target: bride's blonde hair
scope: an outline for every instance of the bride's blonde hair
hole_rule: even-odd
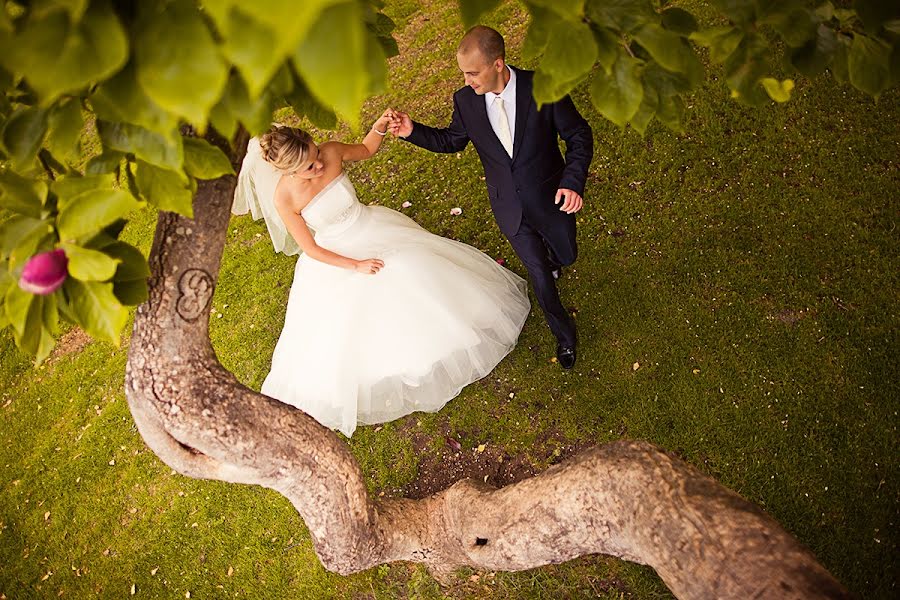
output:
[[[278,169],[284,171],[292,171],[303,165],[307,160],[310,154],[309,147],[314,142],[309,133],[298,128],[290,127],[278,124],[273,124],[270,130],[258,137],[263,158]]]

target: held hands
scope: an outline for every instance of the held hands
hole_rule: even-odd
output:
[[[373,130],[380,135],[384,136],[387,132],[391,123],[394,119],[395,112],[389,106],[376,121],[372,126]]]
[[[384,266],[384,261],[377,259],[366,259],[368,260],[357,261],[354,270],[359,273],[373,275],[379,272]]]
[[[559,204],[562,199],[563,203],[560,209],[568,214],[572,214],[578,212],[583,206],[583,197],[576,192],[570,189],[564,188],[559,188],[555,197],[555,204]]]
[[[392,111],[393,116],[388,127],[388,128],[392,135],[399,137],[406,137],[410,135],[413,129],[412,121],[410,117],[407,113],[399,111]]]

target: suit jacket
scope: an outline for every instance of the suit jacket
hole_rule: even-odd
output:
[[[508,155],[489,123],[485,99],[467,86],[454,93],[454,108],[450,125],[445,128],[434,128],[415,122],[407,141],[434,152],[452,153],[462,151],[471,140],[484,166],[488,194],[496,220],[502,232],[508,237],[515,235],[524,216],[533,227],[539,229],[574,216],[563,213],[553,201],[558,188],[572,189],[583,196],[588,169],[593,155],[592,129],[579,113],[568,96],[538,109],[532,96],[534,72],[516,69],[517,80],[515,137],[512,158]],[[566,142],[565,160],[559,150],[558,136]]]

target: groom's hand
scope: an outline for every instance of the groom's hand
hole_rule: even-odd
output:
[[[413,124],[411,118],[407,113],[399,111],[394,111],[394,117],[389,125],[389,129],[393,135],[404,138],[410,135],[413,129]]]
[[[559,204],[562,200],[563,203],[560,210],[570,214],[578,212],[583,207],[583,200],[581,195],[571,189],[561,188],[557,192],[555,198],[555,204]]]

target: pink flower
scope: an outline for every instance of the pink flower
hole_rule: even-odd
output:
[[[463,210],[459,207],[455,207],[450,209],[450,214],[454,216],[458,216],[462,214]]]
[[[67,277],[67,266],[68,260],[63,249],[56,249],[33,256],[26,262],[19,280],[19,287],[27,292],[39,295],[48,295],[57,290],[63,283]]]
[[[503,258],[497,258],[496,261],[497,264],[502,266],[505,265],[505,259]]]

